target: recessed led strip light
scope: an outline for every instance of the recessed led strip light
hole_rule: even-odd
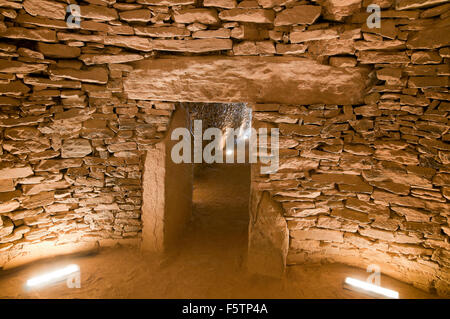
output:
[[[58,282],[67,279],[71,275],[80,271],[79,266],[75,264],[71,264],[63,268],[44,274],[30,279],[26,282],[26,286],[29,288],[46,285],[52,283]]]
[[[400,298],[399,297],[399,293],[395,291],[372,284],[359,280],[353,278],[347,277],[345,280],[344,288],[356,291],[373,295],[380,297],[396,299]]]

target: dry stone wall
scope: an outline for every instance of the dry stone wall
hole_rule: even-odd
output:
[[[448,154],[446,112],[442,107],[449,104],[442,101],[436,102],[439,106],[420,115],[416,115],[400,110],[401,103],[397,101],[398,110],[384,108],[382,99],[377,98],[374,104],[362,106],[317,105],[301,106],[268,104],[255,106],[253,127],[280,128],[280,167],[276,174],[260,175],[257,167],[253,167],[253,188],[257,191],[269,191],[275,200],[282,204],[290,238],[287,260],[288,265],[301,263],[326,261],[347,263],[364,268],[371,264],[380,265],[382,272],[426,290],[434,289],[441,294],[448,294],[450,281],[449,246],[449,220],[450,216],[448,191],[449,165],[443,154]]]
[[[144,150],[163,138],[174,107],[172,103],[129,99],[123,88],[123,78],[132,71],[132,62],[167,55],[273,56],[277,55],[306,57],[334,67],[368,66],[373,84],[361,105],[255,105],[254,124],[279,127],[281,132],[281,164],[279,173],[255,178],[253,188],[268,191],[284,207],[290,239],[287,263],[329,259],[364,266],[368,263],[383,263],[382,271],[426,289],[434,289],[443,294],[450,290],[449,219],[450,178],[449,111],[450,3],[445,0],[332,0],[303,1],[291,0],[147,0],[127,1],[105,0],[67,1],[47,0],[0,0],[0,265],[7,263],[27,247],[44,241],[56,245],[79,242],[139,242],[141,226],[140,214],[142,198],[141,181]],[[81,21],[79,30],[66,25],[68,2],[80,5]],[[366,23],[368,6],[373,3],[381,7],[381,28],[370,29]]]

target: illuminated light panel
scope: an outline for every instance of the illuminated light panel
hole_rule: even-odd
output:
[[[72,264],[60,269],[29,279],[26,283],[27,288],[33,288],[38,286],[42,286],[64,280],[69,276],[80,271],[79,265]]]
[[[226,154],[229,155],[233,154],[233,150],[228,150],[227,149]]]
[[[345,283],[344,288],[345,288],[353,290],[360,292],[372,294],[379,296],[384,297],[395,299],[399,299],[399,293],[395,291],[362,281],[352,278],[348,277],[345,279]]]

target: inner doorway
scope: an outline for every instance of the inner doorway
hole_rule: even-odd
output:
[[[234,250],[236,260],[243,264],[247,247],[249,212],[250,182],[250,165],[248,161],[248,143],[251,125],[251,108],[242,103],[221,104],[217,103],[179,103],[173,116],[168,133],[164,140],[148,151],[144,167],[143,196],[143,251],[166,252],[172,248],[184,247],[186,242],[190,242],[189,247],[198,247],[204,253],[214,254],[225,249],[220,245],[228,245],[225,250],[230,251],[230,246],[239,247],[239,252]],[[213,141],[216,145],[212,152],[222,156],[219,161],[216,156],[213,161],[195,160],[195,156],[189,156],[190,161],[185,161],[184,153],[194,151],[200,145],[201,151]],[[220,133],[220,138],[200,138],[200,143],[195,143],[196,135],[195,126],[200,124],[202,137],[206,131],[212,128]],[[179,141],[176,137],[180,137],[184,140],[187,134],[190,146],[174,152]],[[242,145],[244,145],[244,161],[238,153],[242,154]],[[230,150],[234,159],[230,158]]]
[[[191,129],[194,121],[202,121],[202,128],[203,132],[210,128],[219,128],[223,133],[224,139],[220,142],[224,157],[222,163],[195,163],[193,170],[193,180],[192,215],[185,232],[186,240],[182,240],[187,249],[191,249],[191,256],[202,257],[208,257],[209,265],[217,270],[227,267],[221,271],[238,271],[245,266],[248,241],[249,208],[250,186],[250,165],[247,160],[243,163],[237,163],[237,144],[241,143],[245,144],[245,153],[248,153],[248,136],[251,125],[251,108],[242,103],[223,104],[213,103],[184,103],[183,107],[188,111]],[[232,150],[234,159],[233,163],[226,163],[226,157]],[[226,131],[231,129],[237,134],[231,139],[227,139]],[[204,141],[203,147],[210,141]],[[227,142],[233,141],[232,146]]]

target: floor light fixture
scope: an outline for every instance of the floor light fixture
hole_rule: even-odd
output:
[[[370,295],[375,297],[382,298],[386,298],[399,299],[399,293],[395,291],[376,285],[349,277],[346,277],[344,284],[344,288],[355,291]]]
[[[75,264],[71,264],[63,268],[53,271],[34,277],[30,279],[26,282],[26,287],[29,289],[40,287],[59,282],[66,280],[75,274],[80,272],[79,266]]]

